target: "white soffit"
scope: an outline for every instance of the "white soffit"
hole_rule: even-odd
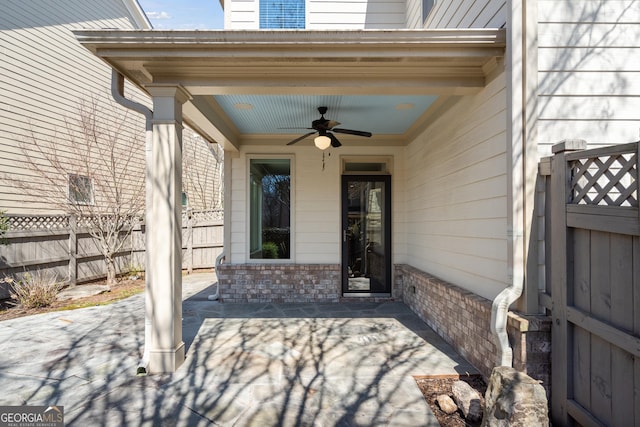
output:
[[[247,135],[255,138],[259,121],[269,120],[268,103],[284,99],[291,104],[301,104],[301,110],[291,109],[287,113],[302,115],[294,122],[303,124],[317,115],[316,109],[325,98],[336,101],[329,108],[327,116],[339,121],[346,116],[352,129],[366,125],[359,120],[379,121],[375,115],[350,116],[347,110],[340,111],[340,105],[363,106],[363,98],[370,97],[371,106],[384,104],[387,110],[401,104],[419,106],[415,111],[406,111],[397,117],[411,117],[412,123],[389,126],[389,133],[401,134],[403,129],[416,128],[416,123],[425,120],[425,111],[437,104],[435,99],[476,93],[485,86],[487,79],[505,54],[505,31],[501,29],[449,29],[445,30],[277,30],[194,31],[190,30],[75,30],[79,42],[142,88],[151,84],[181,85],[193,96],[192,107],[185,108],[185,114],[195,108],[201,112],[194,120],[202,121],[206,117],[236,148]],[[239,122],[234,116],[251,116],[246,110],[231,110],[229,104],[248,104],[257,103],[252,115],[261,114],[255,123]],[[280,125],[276,117],[271,127]],[[199,129],[208,127],[202,122]],[[276,132],[265,128],[265,133]],[[268,95],[257,101],[257,97]]]

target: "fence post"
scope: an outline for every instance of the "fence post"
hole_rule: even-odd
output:
[[[637,142],[636,151],[636,187],[637,185],[636,191],[638,207],[638,219],[640,222],[640,141]]]
[[[69,282],[71,286],[75,286],[77,283],[77,217],[73,214],[69,214],[69,245],[68,249],[69,257],[69,269],[68,267]]]
[[[567,399],[574,397],[569,395],[569,385],[573,383],[570,362],[571,356],[571,349],[568,343],[568,330],[566,309],[568,304],[572,304],[572,295],[568,291],[568,284],[572,273],[568,268],[571,257],[567,250],[566,206],[570,199],[570,172],[567,165],[565,153],[586,148],[586,142],[582,140],[565,140],[553,146],[552,151],[554,155],[551,166],[551,195],[550,200],[551,224],[550,228],[551,254],[552,324],[552,378],[551,391],[552,399],[551,412],[553,423],[559,425],[568,425]]]
[[[194,261],[193,256],[194,256],[193,247],[193,218],[191,210],[187,210],[187,252],[186,256],[187,260],[187,270],[188,274],[193,274],[193,265]]]

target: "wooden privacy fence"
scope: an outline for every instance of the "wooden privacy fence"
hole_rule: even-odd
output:
[[[588,150],[584,141],[569,140],[553,146],[554,156],[542,160],[539,171],[547,180],[546,205],[546,241],[547,288],[539,301],[552,313],[552,363],[551,412],[554,425],[611,426],[640,426],[640,288],[640,212],[638,206],[638,176],[639,144],[635,143]]]
[[[51,270],[61,279],[73,284],[106,278],[106,266],[95,239],[90,235],[87,229],[77,225],[73,217],[65,215],[36,216],[18,215],[9,215],[10,229],[6,235],[7,245],[0,245],[0,278],[7,276],[21,277],[24,273],[39,270]],[[214,268],[216,257],[221,253],[223,244],[223,228],[222,211],[188,211],[183,213],[182,227],[183,239],[183,269],[190,272],[194,269]],[[125,273],[132,270],[144,270],[145,249],[144,242],[145,224],[139,224],[134,229],[121,251],[115,255],[118,273]],[[7,288],[0,288],[0,298],[8,297]]]

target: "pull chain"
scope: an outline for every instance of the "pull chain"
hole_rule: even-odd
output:
[[[323,151],[322,154],[323,154],[322,161],[322,171],[326,170],[325,169],[325,151]],[[331,156],[331,152],[328,152],[327,157],[329,157]]]

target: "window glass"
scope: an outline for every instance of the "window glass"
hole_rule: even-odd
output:
[[[422,21],[424,24],[426,20],[434,5],[434,0],[422,0]]]
[[[260,0],[260,29],[305,29],[305,0]]]
[[[386,172],[386,163],[370,162],[346,162],[344,165],[344,172]]]
[[[250,159],[250,166],[250,259],[290,259],[290,241],[291,181],[290,177],[291,167],[289,159]]]
[[[68,193],[70,202],[84,204],[93,204],[93,187],[91,178],[86,176],[70,174],[68,178]]]

